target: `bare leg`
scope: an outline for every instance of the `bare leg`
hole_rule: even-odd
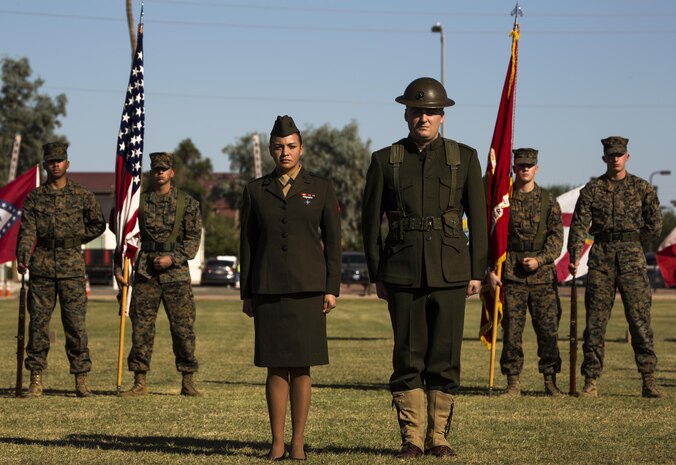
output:
[[[285,368],[268,368],[268,372],[266,382],[266,397],[272,435],[272,443],[269,455],[269,458],[275,458],[280,457],[285,453],[284,436],[284,431],[287,401],[289,396],[289,371]]]
[[[290,393],[292,428],[292,435],[290,457],[300,459],[305,458],[304,443],[304,433],[310,405],[311,397],[311,386],[310,367],[302,367],[298,368],[289,368],[290,380]]]

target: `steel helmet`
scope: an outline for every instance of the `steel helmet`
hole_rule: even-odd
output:
[[[423,77],[414,80],[405,89],[404,94],[396,98],[395,101],[406,106],[422,108],[440,108],[453,106],[455,102],[448,98],[446,91],[441,83],[435,79],[427,77]]]

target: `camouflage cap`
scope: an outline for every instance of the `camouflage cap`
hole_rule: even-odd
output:
[[[52,142],[43,145],[43,157],[44,161],[55,160],[67,160],[68,157],[67,152],[68,144],[56,142]]]
[[[604,148],[604,155],[619,154],[623,154],[627,153],[627,146],[629,139],[618,136],[611,136],[601,140]]]
[[[166,152],[154,152],[149,155],[151,160],[151,169],[158,168],[170,169],[173,168],[173,154]]]
[[[300,132],[296,126],[294,120],[288,114],[283,116],[277,116],[277,117],[270,134],[271,137],[286,137],[292,134],[300,134]]]
[[[535,165],[538,161],[538,150],[531,148],[519,148],[513,150],[514,156],[514,164],[530,164]]]

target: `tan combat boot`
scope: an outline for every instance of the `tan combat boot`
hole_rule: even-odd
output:
[[[546,395],[552,397],[559,397],[563,395],[563,392],[557,387],[556,382],[556,374],[544,374],[544,386]]]
[[[504,392],[499,396],[506,397],[517,397],[521,395],[520,382],[519,375],[508,375],[508,385]]]
[[[146,372],[136,371],[134,375],[134,384],[129,390],[121,392],[117,395],[120,397],[138,397],[147,395],[146,378]]]
[[[452,395],[438,390],[432,390],[427,392],[427,429],[425,441],[425,454],[437,457],[451,457],[457,455],[455,451],[451,448],[447,438],[450,429],[454,405],[454,399]]]
[[[199,391],[197,389],[194,384],[193,377],[193,373],[184,372],[182,375],[182,382],[181,395],[187,396],[200,397],[204,395]]]
[[[24,397],[33,398],[42,396],[43,390],[42,376],[42,372],[37,370],[33,370],[35,371],[31,371],[30,380],[30,384],[27,392]]]
[[[396,408],[402,443],[402,448],[395,458],[404,459],[416,458],[423,455],[425,426],[425,393],[423,389],[419,388],[407,391],[392,392],[393,404]]]
[[[642,373],[643,381],[642,392],[642,396],[646,398],[662,398],[663,394],[657,390],[654,375],[653,373]]]
[[[593,397],[598,397],[598,392],[596,380],[597,379],[586,377],[585,382],[583,389],[580,393],[580,397],[590,398]]]
[[[92,392],[88,382],[88,375],[85,371],[84,373],[79,373],[75,374],[75,392],[77,397],[91,397],[96,395]]]

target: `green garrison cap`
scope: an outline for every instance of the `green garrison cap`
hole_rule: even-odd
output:
[[[271,137],[286,137],[292,134],[300,134],[300,132],[296,126],[293,119],[287,115],[282,116],[277,116],[274,124],[270,134]]]
[[[44,161],[55,160],[67,160],[68,157],[67,152],[68,144],[55,142],[43,144],[43,157]]]
[[[170,169],[173,168],[173,154],[166,152],[154,152],[149,155],[151,160],[151,169],[158,168]]]
[[[514,164],[530,164],[534,165],[537,164],[538,158],[538,150],[531,148],[519,148],[513,150],[514,156]]]
[[[623,154],[627,153],[627,146],[629,139],[618,136],[611,136],[601,140],[604,148],[604,155],[619,154]]]
[[[448,97],[445,89],[441,83],[435,79],[427,77],[421,77],[411,82],[406,88],[403,94],[394,100],[399,103],[410,107],[425,108],[441,108],[453,106],[456,103]]]

